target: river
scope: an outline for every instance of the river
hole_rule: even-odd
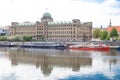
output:
[[[103,52],[95,51],[85,51],[67,50],[63,50],[45,49],[29,49],[11,48],[0,48],[0,80],[120,80],[120,51],[118,51],[114,49],[106,52],[102,51]]]

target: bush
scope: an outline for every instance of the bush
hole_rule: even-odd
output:
[[[23,36],[23,41],[32,41],[32,39],[33,41],[32,36]]]
[[[15,37],[10,39],[12,41],[22,41],[22,37],[18,36]]]
[[[0,36],[0,41],[7,41],[8,39],[8,38],[4,36]]]

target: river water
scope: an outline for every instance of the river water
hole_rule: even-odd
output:
[[[77,51],[67,50],[41,49],[29,49],[11,48],[0,48],[0,80],[120,80],[120,52],[114,49],[107,52],[91,51]]]

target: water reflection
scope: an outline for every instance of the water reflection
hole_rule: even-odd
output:
[[[1,65],[0,72],[0,79],[3,80],[14,80],[38,80],[120,80],[120,52],[114,49],[109,52],[88,51],[80,51],[62,50],[52,50],[34,49],[29,49],[11,48],[0,48],[0,67]]]
[[[51,54],[48,54],[48,52],[45,52],[45,51],[41,53],[41,52],[34,51],[22,49],[21,49],[19,50],[10,51],[9,57],[11,61],[11,63],[14,67],[15,65],[17,66],[19,64],[32,64],[36,66],[36,68],[41,67],[41,69],[44,75],[49,75],[53,69],[55,65],[56,66],[63,67],[67,67],[72,68],[72,71],[79,71],[81,65],[82,66],[91,66],[92,64],[92,59],[88,57],[81,57],[69,55],[61,54],[61,51],[54,51],[58,53],[56,54],[53,50],[53,54],[49,55]]]
[[[120,56],[120,51],[115,49],[111,49],[109,53],[110,56]]]

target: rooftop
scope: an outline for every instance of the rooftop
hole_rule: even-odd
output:
[[[52,25],[65,24],[72,24],[72,22],[70,21],[57,21],[55,22],[50,22],[47,24]]]
[[[110,32],[113,28],[116,28],[119,33],[120,31],[120,26],[110,26],[112,27],[108,27],[107,30],[108,31]]]
[[[45,19],[47,19],[51,18],[51,14],[49,12],[45,12],[43,15],[44,20]]]
[[[26,26],[31,25],[35,25],[35,23],[31,22],[25,22],[21,23],[18,23],[19,26]]]

